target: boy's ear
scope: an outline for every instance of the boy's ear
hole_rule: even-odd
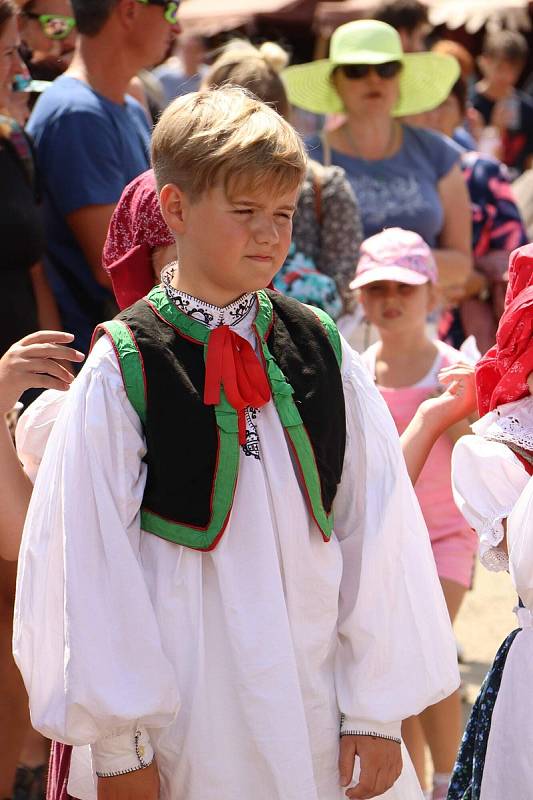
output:
[[[169,227],[174,233],[179,234],[184,233],[185,217],[185,212],[187,204],[187,198],[185,194],[179,187],[174,184],[166,184],[161,190],[159,199],[163,218]]]

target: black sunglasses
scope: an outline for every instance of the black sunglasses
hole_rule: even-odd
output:
[[[399,61],[392,61],[374,65],[368,64],[351,64],[339,65],[339,68],[347,79],[353,80],[366,78],[371,71],[375,71],[380,78],[387,79],[391,79],[399,74],[402,68],[402,63]]]

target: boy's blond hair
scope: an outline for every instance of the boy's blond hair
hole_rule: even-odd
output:
[[[294,129],[278,113],[246,91],[236,87],[224,87],[186,95],[175,100],[163,113],[154,130],[152,141],[152,161],[158,189],[169,183],[177,185],[194,201],[208,190],[218,185],[223,187],[229,196],[240,190],[254,191],[267,188],[272,193],[284,193],[298,188],[305,174],[307,159],[302,141]]]

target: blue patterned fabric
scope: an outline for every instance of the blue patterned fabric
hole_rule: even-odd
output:
[[[313,260],[296,249],[293,242],[290,249],[288,256],[285,262],[274,278],[273,283],[274,288],[284,295],[295,298],[301,302],[320,308],[325,311],[335,320],[339,317],[343,309],[343,304],[334,279],[318,271]]]
[[[503,672],[507,657],[514,639],[521,629],[517,628],[507,637],[497,652],[493,665],[485,678],[471,712],[470,718],[464,734],[448,791],[447,800],[479,800],[485,758],[493,711],[500,686]]]

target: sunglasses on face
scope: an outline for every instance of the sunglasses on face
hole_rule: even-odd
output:
[[[39,14],[28,11],[23,12],[25,17],[38,21],[45,37],[54,40],[60,40],[64,39],[71,33],[75,26],[75,20],[73,17],[53,14]]]
[[[175,25],[178,21],[177,17],[181,0],[138,0],[141,4],[148,5],[153,5],[162,7],[164,10],[164,19],[171,25]]]
[[[393,61],[375,65],[365,64],[346,64],[339,67],[345,77],[351,80],[363,79],[369,75],[371,71],[375,71],[380,78],[387,79],[391,79],[398,75],[402,68],[402,63],[399,61]]]

